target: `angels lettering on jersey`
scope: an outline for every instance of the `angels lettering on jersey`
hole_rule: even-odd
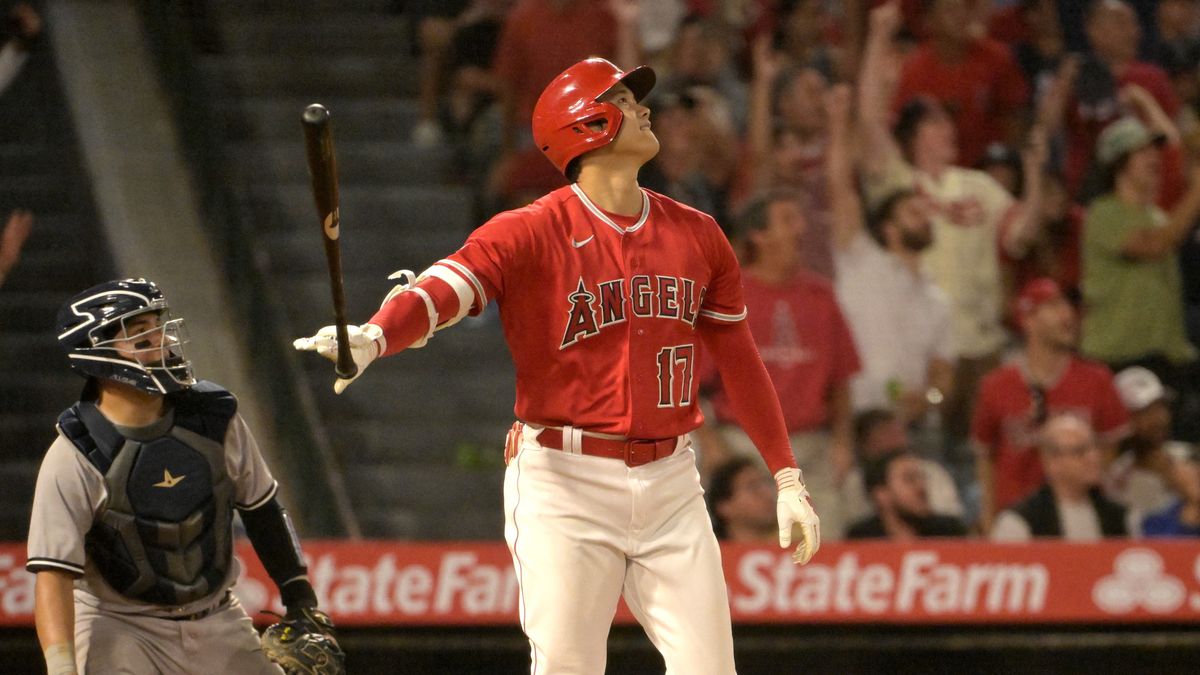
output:
[[[626,288],[626,280],[622,278],[601,282],[591,289],[581,276],[575,290],[567,296],[568,316],[560,350],[570,347],[612,325],[623,323],[627,320],[627,311],[640,318],[657,318],[676,319],[694,328],[703,302],[706,287],[698,287],[694,280],[681,277],[643,274],[631,277]]]

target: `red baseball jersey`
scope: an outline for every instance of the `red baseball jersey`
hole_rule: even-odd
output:
[[[859,356],[830,282],[816,273],[802,270],[795,278],[783,285],[766,284],[747,274],[743,282],[749,325],[781,404],[787,429],[791,433],[825,427],[829,421],[829,392],[834,386],[844,383],[860,369]],[[723,390],[717,388],[712,397],[715,415],[722,421],[736,421],[733,410]],[[716,379],[716,368],[705,367],[705,380]]]
[[[574,184],[554,191],[525,208],[501,213],[476,230],[457,252],[435,264],[476,315],[491,301],[496,301],[516,372],[516,416],[523,421],[549,425],[566,425],[633,438],[666,438],[696,429],[702,419],[696,401],[699,328],[703,322],[737,323],[746,317],[739,269],[731,247],[712,217],[645,189],[641,215],[628,218],[601,210]]]
[[[1043,471],[1036,445],[1036,407],[1023,363],[1019,360],[994,369],[981,382],[972,425],[972,436],[989,450],[994,464],[995,503],[999,510],[1011,505],[1041,486]],[[1111,441],[1126,430],[1128,414],[1115,389],[1111,372],[1102,364],[1074,357],[1059,379],[1045,391],[1045,415],[1064,413],[1076,414],[1089,422],[1102,441]]]

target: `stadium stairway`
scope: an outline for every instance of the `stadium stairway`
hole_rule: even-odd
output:
[[[210,3],[210,25],[220,47],[194,50],[237,187],[241,210],[254,225],[258,246],[293,336],[308,335],[332,319],[328,280],[305,159],[299,115],[307,104],[319,101],[331,110],[340,179],[343,266],[350,321],[366,321],[394,282],[386,278],[401,267],[419,271],[457,247],[474,226],[472,195],[454,182],[450,148],[417,148],[407,140],[416,119],[417,67],[404,18],[389,11],[393,3],[382,0],[221,0]],[[310,354],[300,359],[333,448],[341,461],[350,498],[365,536],[436,539],[499,538],[502,534],[502,441],[512,418],[512,372],[494,312],[441,333],[422,350],[377,362],[340,397],[332,394],[333,365]]]
[[[51,52],[45,40],[36,46],[19,77],[0,97],[0,228],[14,208],[29,208],[34,214],[33,228],[20,260],[0,289],[0,486],[0,540],[25,540],[34,486],[41,458],[55,436],[54,425],[58,414],[78,397],[83,381],[71,372],[53,337],[56,312],[63,301],[78,291],[111,277],[113,266],[99,227],[62,86]]]

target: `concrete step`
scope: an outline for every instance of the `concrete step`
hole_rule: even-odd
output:
[[[57,343],[53,323],[45,325],[22,325],[16,322],[10,323],[6,321],[3,324],[4,330],[0,334],[0,374],[4,374],[4,379],[9,379],[13,373],[29,374],[38,373],[40,380],[42,372],[52,375],[68,371],[68,364],[65,354]],[[4,294],[10,293],[6,285]]]
[[[302,137],[300,117],[307,105],[316,102],[323,104],[332,114],[335,142],[340,147],[344,140],[367,140],[406,139],[419,119],[419,110],[415,100],[396,96],[386,96],[381,92],[378,96],[316,99],[310,96],[295,96],[268,97],[248,96],[220,99],[215,106],[215,112],[222,124],[226,137],[231,140],[285,140],[300,144]]]
[[[343,220],[342,259],[344,274],[366,275],[369,279],[369,286],[381,289],[378,300],[397,282],[386,278],[398,269],[413,267],[409,261],[432,262],[453,252],[461,246],[464,237],[454,232],[382,232],[371,224],[355,225],[357,231],[351,229],[350,221]],[[305,288],[328,296],[328,276],[321,277],[326,269],[325,251],[315,224],[310,228],[287,231],[271,231],[260,236],[260,245],[266,248],[272,268],[292,282],[320,282],[325,290]],[[416,266],[413,272],[420,272],[424,267]]]
[[[237,16],[257,16],[265,13],[279,15],[290,14],[297,17],[309,17],[316,23],[325,18],[337,18],[349,12],[358,13],[369,13],[384,17],[394,14],[394,10],[402,4],[399,0],[209,0],[210,9],[219,17],[226,18]]]
[[[286,54],[309,58],[332,54],[355,54],[403,56],[408,54],[410,48],[408,22],[405,17],[368,10],[351,12],[343,11],[316,16],[289,11],[274,10],[260,13],[226,15],[219,24],[226,50],[238,54]]]
[[[451,153],[448,147],[423,148],[407,142],[393,141],[343,141],[335,139],[339,183],[351,185],[406,186],[437,184],[446,180],[451,168]],[[305,151],[297,126],[296,138],[287,140],[241,142],[227,146],[234,163],[240,170],[257,179],[291,183],[309,180]]]
[[[416,95],[418,80],[417,67],[414,61],[383,56],[329,54],[301,60],[285,55],[249,55],[205,56],[198,58],[198,65],[203,75],[237,92],[257,96],[303,96],[315,101],[346,96]]]
[[[9,211],[15,208],[26,208],[37,214],[59,214],[78,210],[86,206],[79,193],[72,184],[60,175],[20,175],[6,177],[0,185],[0,212],[6,220]]]
[[[56,374],[42,373],[37,377],[6,378],[0,385],[0,407],[6,414],[13,413],[23,414],[50,411],[55,415],[76,400],[82,388],[83,380],[64,367]],[[54,419],[48,419],[47,424],[52,424]]]
[[[40,462],[40,456],[37,461],[10,460],[0,463],[0,483],[5,489],[0,490],[0,540],[11,541],[22,541],[27,537],[33,494]]]
[[[58,297],[54,294],[36,291],[6,291],[0,294],[0,326],[11,328],[52,331],[58,309],[66,299]],[[22,261],[23,265],[27,263],[31,255],[27,255]]]
[[[439,458],[431,457],[431,461],[398,466],[394,463],[360,464],[346,468],[346,480],[352,494],[359,494],[374,503],[397,509],[414,508],[445,513],[454,513],[472,505],[500,505],[502,491],[502,471],[497,469],[489,472],[468,472],[435,462]]]
[[[73,147],[62,145],[50,145],[38,143],[17,142],[0,143],[0,176],[6,183],[14,177],[27,176],[44,176],[60,174],[64,157],[73,152]]]

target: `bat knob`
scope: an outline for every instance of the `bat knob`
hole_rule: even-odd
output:
[[[317,126],[325,124],[329,120],[330,114],[327,108],[320,104],[315,103],[306,107],[302,115],[302,120],[304,124]]]

